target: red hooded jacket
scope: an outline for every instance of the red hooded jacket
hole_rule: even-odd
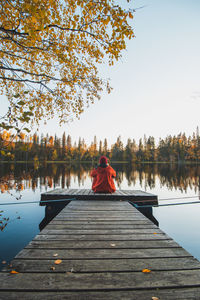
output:
[[[92,190],[95,192],[97,192],[112,193],[116,191],[115,185],[113,179],[113,177],[116,177],[116,173],[114,169],[111,166],[101,167],[100,166],[93,170],[92,169],[91,175],[93,178]]]

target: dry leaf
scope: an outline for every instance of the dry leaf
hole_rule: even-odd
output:
[[[157,297],[152,297],[152,300],[159,300],[159,298]]]
[[[55,260],[54,262],[55,264],[59,264],[63,261],[61,260],[57,259],[59,260]]]
[[[66,272],[67,275],[71,275],[73,273],[69,272]]]
[[[153,234],[157,234],[155,231]]]
[[[113,247],[115,247],[117,245],[113,243],[114,244],[109,244]]]
[[[52,255],[55,257],[57,257],[59,255],[56,253]]]
[[[16,270],[12,270],[11,269],[10,274],[18,274],[20,272],[14,271]]]
[[[50,269],[54,271],[55,269],[56,268],[52,266]]]
[[[145,273],[150,273],[152,271],[148,269],[143,269],[142,272]]]

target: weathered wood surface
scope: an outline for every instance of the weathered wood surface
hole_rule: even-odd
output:
[[[155,289],[142,290],[128,291],[123,291],[117,290],[94,292],[96,291],[80,291],[77,297],[77,292],[71,291],[72,292],[66,291],[64,292],[60,291],[48,292],[50,291],[38,292],[31,292],[26,294],[28,294],[26,299],[38,300],[39,299],[59,300],[63,299],[72,300],[81,300],[79,299],[88,300],[131,300],[152,300],[152,297],[156,297],[160,300],[170,299],[173,300],[190,300],[192,299],[199,300],[200,288],[192,288],[192,296],[191,293],[191,288],[183,288],[180,290],[172,288],[167,288],[163,290]],[[7,292],[2,292],[2,299],[9,299],[11,300],[16,299],[16,293],[11,291]],[[24,299],[24,292],[18,292],[17,294],[19,298],[17,299]]]
[[[7,267],[0,274],[0,299],[85,299],[89,300],[102,299],[120,299],[129,300],[138,299],[142,300],[157,297],[161,299],[200,299],[200,263],[162,231],[128,203],[119,201],[114,202],[110,201],[99,202],[91,201],[73,201],[67,206],[42,230],[40,234],[21,251],[12,262],[12,269],[17,270],[19,274],[10,274],[11,268]],[[150,269],[151,273],[143,273],[142,269]],[[54,262],[58,259],[63,260],[58,266]]]
[[[66,199],[83,200],[105,200],[109,201],[114,200],[126,200],[131,201],[138,204],[144,205],[148,204],[152,205],[153,204],[157,204],[157,195],[138,190],[116,190],[116,192],[109,194],[99,193],[95,193],[90,189],[57,189],[44,193],[41,194],[41,200],[46,202],[50,202],[50,200]],[[40,205],[43,205],[42,201]]]
[[[180,246],[172,240],[156,240],[140,241],[136,240],[134,241],[130,240],[122,241],[115,241],[114,246],[112,245],[114,244],[109,242],[111,241],[86,241],[84,240],[80,241],[76,241],[72,240],[70,243],[67,241],[63,240],[61,244],[59,240],[50,240],[52,241],[44,240],[34,240],[28,244],[25,248],[27,249],[31,248],[31,249],[35,248],[40,249],[78,249],[104,249],[111,248],[115,247],[115,249],[121,249],[126,248],[131,249],[160,248],[179,248]]]
[[[61,235],[45,235],[41,234],[36,236],[34,240],[46,240],[51,241],[49,240],[60,241],[79,241],[83,240],[88,241],[128,241],[126,240],[133,241],[137,240],[141,241],[158,240],[165,240],[170,238],[165,234],[163,233],[161,234],[141,234],[135,235],[137,234],[125,235],[96,235],[98,234],[88,235],[84,234],[80,235],[67,235],[69,234]]]

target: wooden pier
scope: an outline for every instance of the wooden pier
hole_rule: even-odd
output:
[[[136,299],[140,300],[193,299],[200,299],[200,263],[143,215],[127,201],[113,200],[104,200],[98,201],[94,200],[81,200],[71,201],[13,260],[11,268],[5,268],[0,274],[0,299],[48,299],[93,300],[97,299],[130,300]],[[10,270],[16,270],[17,274],[11,274]]]
[[[157,195],[138,190],[115,190],[117,191],[111,194],[101,193],[95,193],[90,189],[56,189],[51,191],[44,193],[41,194],[41,200],[51,200],[58,199],[56,200],[63,199],[88,200],[107,200],[111,201],[122,200],[131,201],[134,203],[144,205],[154,205],[158,203],[157,200]]]

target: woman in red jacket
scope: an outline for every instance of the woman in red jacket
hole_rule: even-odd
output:
[[[92,170],[91,175],[93,178],[92,190],[96,193],[112,193],[116,191],[115,185],[113,179],[115,176],[116,178],[116,173],[114,169],[106,163],[108,162],[106,157],[104,156],[102,156],[99,162],[100,164],[96,169]]]

